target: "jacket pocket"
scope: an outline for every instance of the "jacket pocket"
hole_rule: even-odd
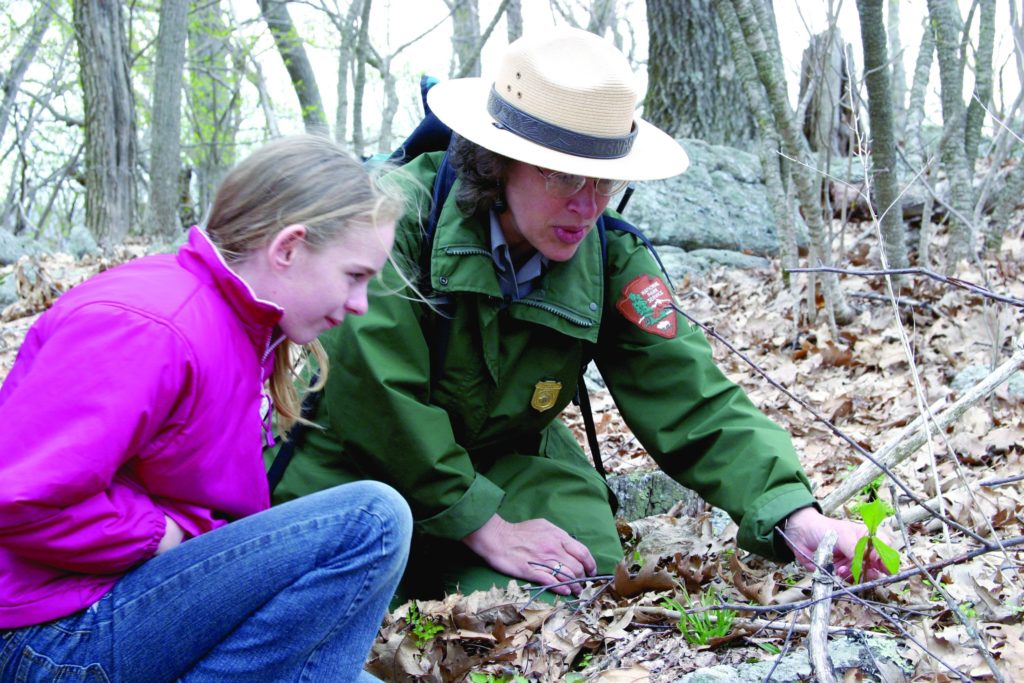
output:
[[[110,679],[100,664],[95,663],[84,666],[73,664],[60,664],[46,656],[36,652],[30,647],[26,645],[21,653],[21,660],[17,669],[16,679],[17,683],[110,683]]]

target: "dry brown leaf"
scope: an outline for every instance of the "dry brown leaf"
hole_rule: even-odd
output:
[[[654,563],[649,562],[635,575],[631,576],[624,560],[618,563],[615,569],[612,587],[619,596],[629,598],[648,591],[670,590],[676,586],[675,580],[665,569],[658,569]]]
[[[645,668],[638,666],[634,666],[624,669],[615,669],[602,672],[595,680],[594,678],[595,683],[648,683],[650,680],[650,672]]]

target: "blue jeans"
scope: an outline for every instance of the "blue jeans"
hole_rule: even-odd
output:
[[[60,620],[0,633],[0,682],[153,683],[161,681],[376,681],[361,669],[407,560],[412,522],[408,506],[398,493],[381,483],[364,481],[322,491],[237,521],[191,540],[146,562],[124,576],[100,602]]]

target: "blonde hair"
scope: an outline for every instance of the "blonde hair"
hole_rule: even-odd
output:
[[[219,186],[206,225],[206,231],[229,265],[244,258],[252,251],[270,242],[279,231],[289,225],[300,224],[306,227],[306,241],[313,250],[320,249],[352,226],[375,226],[397,220],[404,207],[404,197],[396,183],[383,182],[385,167],[379,166],[369,171],[340,146],[325,137],[302,134],[276,139],[259,149],[232,169]],[[301,346],[286,340],[275,349],[274,369],[269,380],[269,388],[282,432],[301,420],[301,396],[296,386],[300,371],[312,357],[319,368],[319,379],[308,391],[320,390],[326,381],[328,366],[327,354],[318,340]]]

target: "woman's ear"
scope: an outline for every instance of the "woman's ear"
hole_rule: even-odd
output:
[[[293,264],[298,250],[305,247],[306,227],[300,224],[291,224],[280,230],[271,241],[267,248],[267,253],[272,269],[286,269]]]

